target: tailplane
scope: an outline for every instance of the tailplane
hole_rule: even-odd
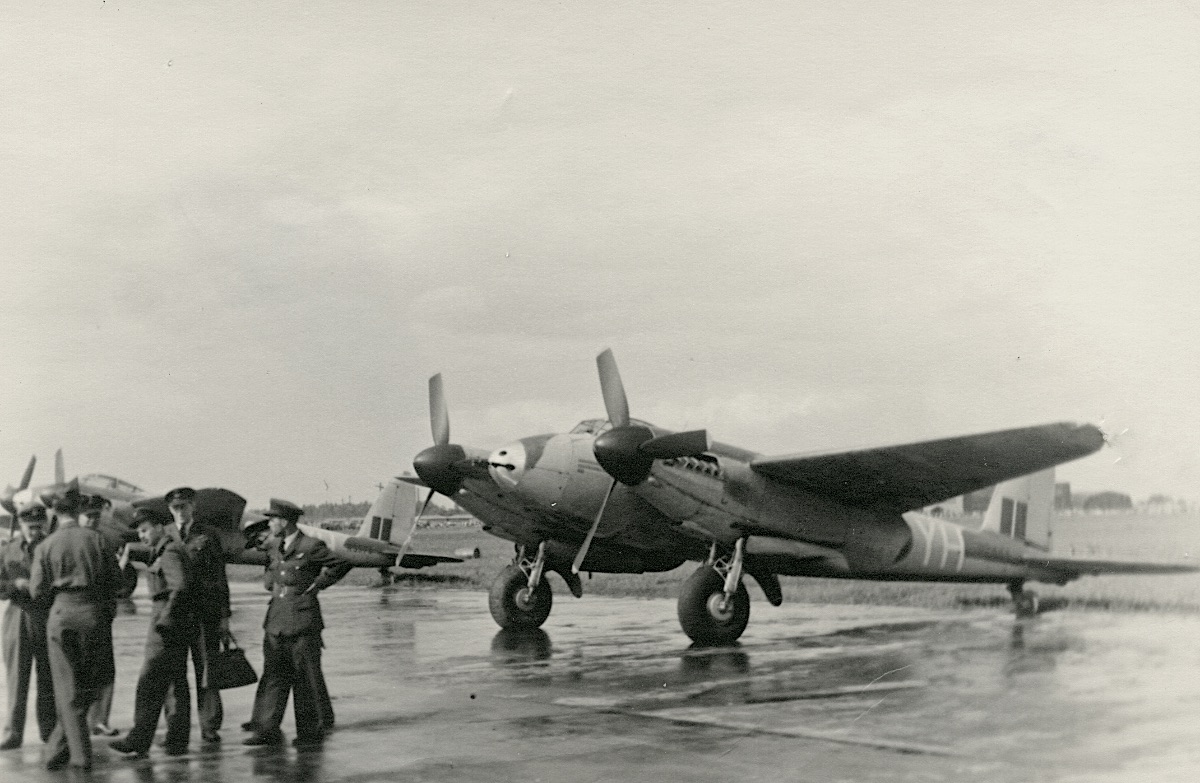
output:
[[[1054,468],[1009,480],[996,486],[985,514],[982,529],[1020,540],[1042,549],[1049,549],[1051,536],[1051,523],[1054,506],[1055,480]]]
[[[356,536],[401,545],[409,534],[416,512],[416,486],[392,479],[381,491],[364,518]]]

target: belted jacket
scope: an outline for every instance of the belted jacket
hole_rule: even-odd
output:
[[[188,622],[189,610],[190,565],[183,545],[165,535],[155,548],[152,561],[146,572],[147,589],[154,602],[152,623],[155,629],[165,635],[184,632]]]
[[[19,579],[30,580],[34,549],[22,535],[9,540],[0,551],[0,599],[8,601],[39,619],[44,620],[44,608],[35,605],[27,587],[16,587],[15,582]]]
[[[267,548],[270,560],[265,573],[264,585],[272,594],[264,622],[264,632],[274,635],[291,636],[320,632],[324,627],[317,592],[336,583],[348,572],[350,566],[332,554],[325,544],[319,539],[298,532],[285,550],[282,538],[268,539]]]

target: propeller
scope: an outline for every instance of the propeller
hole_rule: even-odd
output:
[[[409,530],[404,541],[401,546],[395,560],[395,567],[401,567],[402,561],[408,550],[419,521],[427,509],[435,493],[431,488],[426,498],[419,511],[414,517]],[[448,437],[448,423],[447,421],[446,429]]]
[[[597,358],[602,393],[609,419],[613,426],[595,439],[593,449],[597,461],[613,479],[630,486],[638,485],[648,477],[654,460],[689,456],[707,451],[711,444],[706,430],[694,430],[655,437],[652,431],[644,425],[630,423],[628,404],[619,372],[611,350],[606,348]]]
[[[644,425],[631,423],[627,398],[612,349],[606,349],[596,357],[602,394],[611,429],[597,436],[593,444],[593,451],[597,461],[612,479],[596,517],[572,565],[572,573],[577,574],[586,556],[612,494],[618,482],[630,486],[637,486],[649,476],[654,460],[689,456],[707,451],[711,444],[706,430],[694,430],[655,437],[652,430]]]
[[[16,515],[16,509],[13,500],[14,495],[19,492],[28,488],[36,465],[37,458],[34,454],[30,460],[17,487],[7,486],[2,497],[0,497],[0,505],[11,514]]]
[[[449,443],[450,426],[441,373],[430,378],[428,387],[431,425],[434,445],[422,451],[414,458],[413,465],[415,471],[425,484],[433,490],[448,497],[453,497],[461,487],[464,476],[459,467],[466,459],[466,454],[461,445]]]

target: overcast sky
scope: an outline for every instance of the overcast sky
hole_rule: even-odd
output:
[[[454,440],[487,448],[603,413],[593,357],[614,348],[635,415],[672,429],[707,426],[716,439],[768,453],[899,442],[1065,419],[1101,424],[1113,446],[1059,471],[1077,487],[1200,497],[1200,13],[1188,1],[820,3],[357,2],[332,3],[73,4],[65,11],[27,2],[0,7],[0,289],[0,361],[0,483],[16,482],[31,452],[41,459],[36,480],[51,478],[54,448],[65,449],[68,474],[105,471],[156,491],[180,484],[229,486],[260,506],[272,495],[302,502],[373,497],[376,483],[411,467],[411,456],[430,443],[425,383],[444,372]]]

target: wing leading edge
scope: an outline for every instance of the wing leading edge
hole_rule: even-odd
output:
[[[749,463],[752,470],[764,476],[849,505],[903,513],[1094,453],[1105,444],[1103,433],[1094,425],[1065,422],[901,445],[847,451],[760,458]]]

